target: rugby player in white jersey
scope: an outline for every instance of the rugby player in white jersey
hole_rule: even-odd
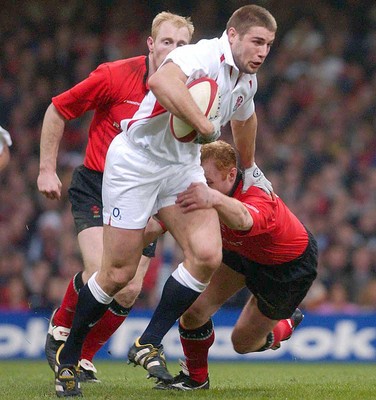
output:
[[[104,223],[104,252],[101,270],[92,276],[80,292],[75,316],[70,334],[64,346],[58,351],[57,362],[59,370],[70,371],[70,385],[75,380],[74,371],[80,356],[80,344],[75,340],[79,336],[85,336],[107,308],[116,293],[125,287],[135,274],[143,246],[144,229],[150,216],[156,212],[183,250],[184,259],[165,283],[161,299],[146,330],[131,348],[128,355],[129,361],[143,366],[151,376],[168,383],[174,379],[167,369],[161,342],[164,336],[177,320],[207,286],[211,277],[220,264],[222,257],[222,246],[218,215],[214,209],[196,210],[185,215],[175,202],[178,194],[183,191],[193,182],[206,182],[203,170],[200,164],[200,144],[215,141],[220,135],[220,127],[230,121],[235,145],[239,153],[240,161],[245,171],[245,190],[254,183],[270,193],[269,183],[254,163],[254,156],[257,121],[255,113],[254,98],[257,88],[256,73],[267,57],[275,37],[277,26],[275,18],[264,8],[252,4],[237,9],[230,18],[222,37],[198,42],[172,51],[159,69],[149,80],[151,90],[142,102],[139,110],[132,119],[121,121],[123,132],[114,139],[107,154],[103,183]],[[207,119],[194,102],[186,86],[189,82],[203,76],[211,77],[217,81],[221,95],[221,115],[211,121]],[[169,128],[169,113],[184,119],[199,133],[194,143],[182,143],[174,139]]]

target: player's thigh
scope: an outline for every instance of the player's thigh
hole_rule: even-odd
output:
[[[178,242],[189,261],[193,262],[202,263],[213,262],[212,257],[221,253],[221,238],[218,215],[214,209],[197,210],[187,213],[183,213],[181,207],[175,204],[177,195],[187,189],[192,182],[206,182],[203,169],[200,165],[193,165],[175,165],[171,166],[170,177],[162,181],[157,201],[158,214],[165,224],[170,232]],[[217,267],[219,266],[221,260],[216,259]]]
[[[102,267],[97,277],[97,281],[103,290],[110,295],[114,295],[125,286],[135,275],[141,255],[143,246],[143,229],[125,229],[113,227],[108,225],[104,225],[103,230],[103,238],[104,242]]]
[[[217,213],[214,209],[196,210],[186,214],[183,214],[179,206],[174,205],[161,209],[159,212],[160,218],[164,221],[170,232],[183,250],[184,256],[184,265],[194,275],[196,279],[203,279],[207,275],[203,267],[210,269],[212,273],[220,264],[222,257],[222,244],[218,217]]]
[[[244,276],[232,270],[223,264],[221,264],[212,277],[210,283],[206,289],[183,315],[181,321],[183,326],[188,329],[194,329],[201,326],[232,296],[245,286],[245,281]]]
[[[78,235],[78,241],[80,249],[82,254],[85,271],[85,282],[92,274],[100,269],[102,260],[103,248],[103,227],[91,227],[81,231]]]

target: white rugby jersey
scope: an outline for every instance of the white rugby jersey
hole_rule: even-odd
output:
[[[214,79],[218,84],[221,96],[221,125],[223,126],[232,119],[243,121],[249,118],[254,112],[255,108],[253,99],[257,89],[257,81],[256,74],[243,74],[239,80],[239,71],[234,62],[227,34],[225,31],[221,38],[216,38],[209,40],[201,40],[196,44],[179,47],[173,50],[167,57],[164,63],[170,60],[179,66],[188,78],[187,83],[204,76]],[[174,138],[169,127],[169,113],[159,105],[153,93],[149,91],[142,102],[139,109],[132,119],[121,120],[122,135],[126,135],[133,143],[149,151],[156,157],[172,163],[180,163],[187,164],[200,162],[200,146],[193,143],[181,143]]]

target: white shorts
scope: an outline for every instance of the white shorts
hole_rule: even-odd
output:
[[[145,227],[150,216],[156,214],[159,209],[175,204],[177,194],[183,191],[193,182],[206,182],[203,170],[199,163],[190,165],[178,164],[172,164],[164,160],[154,157],[151,152],[132,143],[127,138],[120,134],[113,139],[107,154],[102,186],[103,210],[103,222],[108,225],[125,229],[140,229]]]

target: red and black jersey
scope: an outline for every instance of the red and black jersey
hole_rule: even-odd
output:
[[[248,231],[239,231],[233,230],[221,223],[223,246],[226,249],[240,254],[248,259],[264,265],[276,265],[291,261],[302,255],[306,248],[308,243],[308,233],[303,225],[278,196],[273,200],[262,190],[256,187],[251,187],[243,194],[241,181],[236,188],[232,197],[242,202],[252,216],[254,222],[252,228]]]
[[[89,110],[94,110],[94,115],[89,129],[88,142],[83,165],[90,169],[103,172],[106,154],[109,146],[114,137],[121,132],[120,121],[132,117],[138,109],[148,90],[146,79],[148,70],[146,55],[102,64],[84,80],[65,92],[53,98],[52,102],[63,117],[69,120],[77,118]]]

